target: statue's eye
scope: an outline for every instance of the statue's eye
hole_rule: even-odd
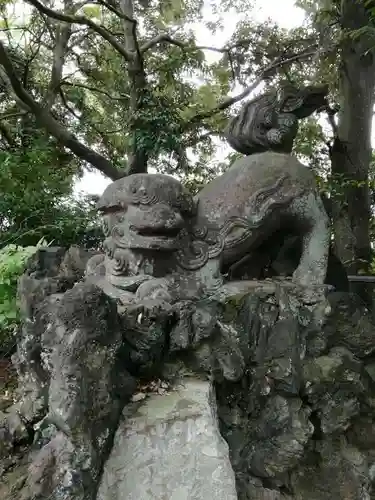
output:
[[[137,190],[136,186],[132,186],[130,189],[130,190],[134,195],[137,191]]]

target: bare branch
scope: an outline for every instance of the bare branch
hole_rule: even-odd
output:
[[[20,112],[12,112],[8,113],[0,114],[0,120],[7,120],[13,118],[19,118],[24,116],[27,114],[26,111],[22,111]]]
[[[48,16],[49,17],[66,23],[83,25],[87,26],[111,44],[113,48],[123,56],[125,60],[130,61],[133,59],[134,55],[119,43],[115,37],[103,26],[98,24],[83,16],[78,16],[59,13],[47,7],[37,0],[27,0],[27,2],[34,6],[38,11]],[[135,25],[135,22],[131,23]]]
[[[234,43],[234,44],[222,47],[218,47],[202,45],[189,45],[188,43],[175,39],[171,35],[167,34],[160,34],[146,42],[140,47],[140,52],[143,53],[149,50],[159,43],[164,43],[164,42],[180,47],[181,49],[194,50],[211,51],[224,54],[226,53],[230,54],[231,51],[236,48],[245,44],[249,43],[249,40],[242,40]]]
[[[136,26],[137,22],[133,17],[133,15],[130,16],[123,12],[115,8],[115,7],[111,1],[108,2],[104,0],[98,0],[97,4],[104,6],[118,17],[123,20],[133,24]],[[97,2],[92,2],[95,3]]]
[[[68,103],[67,99],[63,91],[60,86],[59,92],[62,102],[65,107],[69,113],[70,113],[78,120],[80,120],[80,117],[75,111]]]
[[[5,76],[5,81],[9,82],[19,105],[24,109],[33,113],[39,126],[43,128],[50,134],[57,139],[58,142],[69,149],[81,159],[91,164],[100,171],[109,177],[114,180],[122,177],[126,174],[120,171],[107,159],[82,143],[68,130],[63,126],[42,106],[28,93],[19,80],[17,76],[12,62],[2,41],[0,39],[0,64],[2,67],[1,76]]]
[[[231,51],[234,46],[226,47],[200,46],[194,45],[190,45],[174,38],[168,34],[160,34],[152,39],[146,42],[140,47],[140,51],[142,54],[149,50],[159,43],[168,43],[180,47],[181,49],[194,50],[204,50],[216,52],[221,53],[227,53]]]
[[[99,93],[106,96],[107,97],[112,100],[121,101],[125,101],[129,100],[130,96],[128,95],[122,95],[114,96],[105,91],[101,89],[80,83],[75,83],[63,80],[60,85],[64,85],[72,87],[77,87],[85,89],[95,93]]]
[[[269,74],[275,70],[293,62],[299,61],[303,59],[308,59],[316,54],[316,49],[305,51],[282,60],[279,59],[263,69],[256,80],[242,92],[236,96],[225,99],[214,108],[205,112],[199,113],[189,120],[184,128],[186,130],[199,121],[212,116],[226,109],[245,98],[255,90]]]
[[[152,39],[144,43],[140,48],[140,53],[142,54],[154,47],[156,45],[160,43],[166,42],[172,45],[175,45],[181,48],[185,48],[186,44],[177,40],[173,39],[170,35],[166,34],[159,34],[159,35]]]

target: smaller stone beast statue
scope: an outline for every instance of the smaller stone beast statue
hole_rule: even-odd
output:
[[[238,115],[229,122],[224,134],[231,147],[238,152],[247,155],[267,151],[291,153],[294,140],[298,131],[298,120],[306,118],[319,109],[328,105],[326,99],[328,92],[328,87],[323,85],[319,86],[310,86],[299,88],[289,85],[285,85],[278,89],[274,89],[258,96],[244,104]]]

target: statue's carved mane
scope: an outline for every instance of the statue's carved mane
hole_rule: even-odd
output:
[[[181,232],[181,240],[180,249],[177,253],[177,262],[182,269],[193,271],[201,268],[211,259],[218,258],[223,251],[230,252],[232,248],[236,248],[248,239],[251,235],[253,230],[259,228],[274,213],[282,207],[287,206],[298,195],[302,194],[302,189],[296,190],[295,186],[286,191],[284,185],[288,179],[288,175],[284,174],[276,180],[273,185],[261,188],[252,195],[249,201],[249,206],[253,207],[251,218],[237,217],[229,217],[221,227],[214,226],[203,220],[194,221],[192,229]],[[230,239],[230,234],[240,227],[243,231]]]
[[[298,131],[298,120],[309,116],[315,111],[326,104],[326,96],[328,92],[328,87],[324,85],[299,88],[292,85],[283,85],[282,87],[268,91],[245,103],[237,115],[230,120],[224,132],[225,137],[232,148],[245,155],[249,155],[269,150],[290,153],[293,143]]]

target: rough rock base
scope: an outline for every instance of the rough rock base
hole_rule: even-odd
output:
[[[191,379],[187,379],[182,386],[165,395],[153,395],[147,400],[137,404],[138,408],[133,408],[134,414],[130,417],[125,415],[116,433],[113,448],[104,470],[97,500],[156,500],[205,500],[209,499],[222,500],[237,500],[234,474],[230,463],[228,446],[221,436],[218,427],[214,392],[209,382]],[[128,416],[132,409],[130,405],[125,409]]]

